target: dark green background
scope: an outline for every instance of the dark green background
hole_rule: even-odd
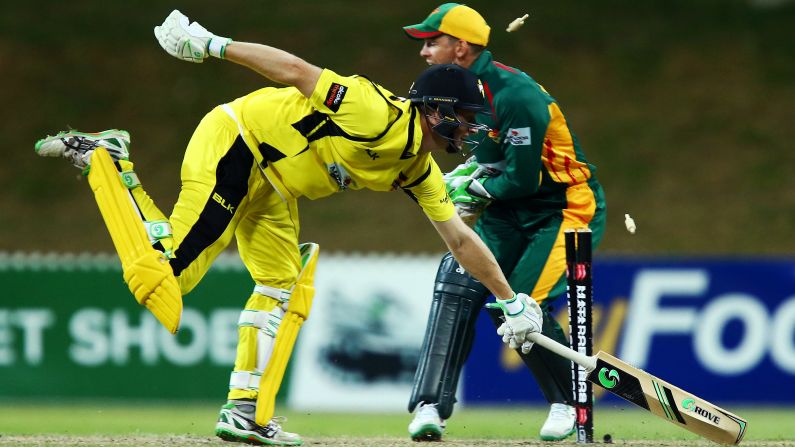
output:
[[[606,188],[609,216],[603,252],[655,254],[778,254],[795,252],[791,231],[795,220],[795,163],[793,113],[795,101],[795,6],[754,9],[749,0],[482,1],[469,2],[492,24],[492,45],[497,60],[525,69],[557,98]],[[211,108],[269,83],[250,71],[215,59],[198,66],[170,58],[157,44],[151,32],[175,6],[218,34],[275,45],[344,74],[363,73],[401,94],[425,64],[417,55],[420,45],[405,38],[399,26],[420,22],[437,3],[414,1],[99,1],[62,1],[5,2],[0,19],[0,72],[2,76],[0,134],[0,250],[112,251],[86,182],[75,180],[78,172],[61,160],[36,158],[32,146],[38,138],[70,126],[83,130],[123,127],[133,134],[133,156],[141,180],[167,214],[177,196],[179,167],[184,147],[200,118]],[[327,250],[439,252],[444,248],[418,209],[401,193],[351,192],[316,202],[302,201],[304,239],[316,240]],[[511,35],[503,31],[509,22],[526,12],[532,15],[523,29]],[[623,228],[623,214],[628,212],[637,220],[638,234],[632,237]],[[442,166],[450,167],[460,160],[441,155]]]

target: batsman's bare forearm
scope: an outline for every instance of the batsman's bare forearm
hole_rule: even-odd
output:
[[[464,269],[489,289],[498,299],[511,299],[514,293],[506,279],[493,255],[476,233],[465,224],[457,214],[445,222],[431,221],[454,257]]]
[[[472,232],[473,238],[466,238],[459,247],[448,246],[452,254],[463,268],[488,288],[497,298],[504,299],[510,299],[513,295],[513,291],[503,274],[496,260],[493,255],[474,232]]]
[[[321,69],[288,52],[266,45],[244,42],[232,42],[226,47],[224,57],[225,59],[247,67],[275,82],[296,87],[304,96],[310,97],[315,88],[321,73]]]

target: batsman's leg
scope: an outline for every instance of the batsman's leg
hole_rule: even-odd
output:
[[[163,247],[170,244],[171,228],[163,214],[156,208],[140,186],[131,164],[127,161],[119,161],[119,170],[103,147],[93,152],[88,178],[99,208],[120,258],[125,281],[138,302],[146,307],[172,333],[176,333],[182,313],[182,293],[168,261],[168,249]],[[146,215],[156,214],[157,219],[142,222]],[[145,203],[146,211],[141,208],[140,203]],[[152,245],[158,245],[159,250]]]
[[[261,424],[256,422],[257,402],[263,375],[270,360],[280,355],[275,348],[277,335],[282,331],[285,314],[283,307],[289,299],[290,291],[262,286],[257,286],[248,301],[239,318],[239,339],[235,367],[230,377],[228,401],[221,409],[215,429],[216,436],[228,441],[267,445],[301,445],[301,440],[298,435],[283,431],[278,421],[268,420]]]
[[[180,288],[169,264],[170,247],[172,243],[171,228],[168,221],[143,190],[128,158],[130,143],[129,133],[123,130],[111,129],[102,132],[88,133],[71,130],[41,139],[35,145],[35,152],[42,156],[66,158],[86,173],[98,205],[121,261],[125,280],[138,302],[147,307],[170,332],[176,332],[182,312],[182,302]]]
[[[432,303],[408,409],[411,413],[417,408],[415,416],[408,429],[413,440],[440,440],[445,426],[443,421],[451,416],[456,399],[455,395],[461,370],[470,352],[474,335],[474,326],[479,311],[489,293],[487,289],[463,270],[450,253],[443,257],[437,273]]]
[[[299,246],[301,254],[302,268],[287,305],[286,313],[274,344],[273,353],[261,379],[257,405],[256,419],[257,423],[262,424],[273,417],[276,395],[280,387],[287,364],[292,352],[297,335],[304,321],[308,318],[314,294],[314,275],[319,254],[319,245],[312,243],[307,243]]]
[[[216,435],[229,441],[269,445],[300,445],[302,441],[299,435],[281,430],[280,418],[274,418],[275,400],[300,327],[308,316],[314,292],[313,281],[319,250],[318,244],[309,243],[299,246],[301,257],[301,269],[294,287],[290,290],[258,285],[248,301],[239,321],[239,340],[237,357],[230,381],[229,401],[221,410],[216,427]]]

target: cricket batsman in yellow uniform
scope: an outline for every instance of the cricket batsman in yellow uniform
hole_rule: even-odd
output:
[[[483,283],[495,295],[516,343],[528,342],[525,335],[542,330],[541,310],[531,298],[513,292],[495,259],[476,234],[460,220],[450,200],[441,173],[430,152],[436,150],[455,152],[488,128],[475,124],[475,114],[484,108],[484,96],[476,75],[456,65],[439,65],[428,69],[417,78],[406,99],[399,97],[363,76],[342,76],[275,48],[216,36],[175,9],[153,32],[164,51],[181,60],[199,63],[212,56],[245,66],[288,88],[264,88],[212,109],[201,121],[188,144],[181,170],[181,193],[170,217],[166,218],[143,189],[129,157],[130,135],[115,129],[97,133],[67,131],[38,141],[34,147],[39,155],[65,157],[86,174],[121,261],[125,281],[138,302],[147,307],[171,333],[178,331],[183,298],[201,279],[217,256],[235,237],[241,257],[256,284],[240,316],[237,356],[229,383],[228,403],[221,408],[215,434],[228,441],[265,445],[301,445],[301,436],[282,430],[279,419],[273,417],[275,398],[298,331],[310,313],[318,245],[299,243],[298,197],[317,199],[338,192],[366,188],[378,191],[404,190],[420,206],[462,267]]]

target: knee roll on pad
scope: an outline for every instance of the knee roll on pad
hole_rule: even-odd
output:
[[[462,367],[469,354],[474,336],[474,326],[479,311],[490,293],[488,289],[466,272],[449,253],[444,256],[437,272],[430,312],[408,409],[411,413],[420,402],[435,403],[442,419],[448,419],[452,413],[458,381]]]

